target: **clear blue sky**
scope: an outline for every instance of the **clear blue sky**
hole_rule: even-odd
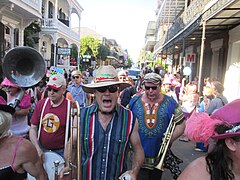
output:
[[[80,27],[89,27],[96,30],[100,34],[104,36],[109,39],[116,39],[117,43],[121,45],[123,49],[127,49],[135,63],[138,59],[139,53],[144,44],[145,39],[144,39],[147,26],[149,20],[155,20],[156,0],[78,0],[80,4],[84,9],[82,13]]]

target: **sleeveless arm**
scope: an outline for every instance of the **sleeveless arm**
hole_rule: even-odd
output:
[[[144,152],[141,143],[138,131],[138,120],[136,120],[132,133],[130,137],[130,141],[133,149],[133,162],[132,169],[127,172],[129,174],[132,176],[132,179],[136,178],[139,171],[144,160]]]
[[[20,164],[24,170],[33,176],[38,180],[47,180],[48,178],[46,173],[43,167],[41,159],[40,159],[34,146],[29,141],[25,140],[23,140],[19,147],[19,148],[16,155],[16,161],[20,162]]]

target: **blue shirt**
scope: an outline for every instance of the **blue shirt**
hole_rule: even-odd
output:
[[[131,111],[124,108],[122,106],[116,105],[116,110],[113,114],[113,116],[105,131],[98,120],[98,105],[92,105],[81,109],[81,142],[82,146],[81,150],[82,154],[82,180],[116,180],[120,175],[126,171],[126,162],[127,154],[129,147],[130,136],[132,132],[135,123],[135,119]]]
[[[83,90],[82,88],[82,84],[78,85],[80,86],[75,86],[74,84],[70,84],[72,85],[68,86],[68,90],[72,95],[75,101],[77,101],[79,103],[80,107],[83,107],[85,105],[86,99],[86,94]]]
[[[142,94],[139,95],[135,96],[131,99],[129,104],[132,111],[138,120],[139,124],[139,133],[142,145],[144,150],[145,156],[145,161],[143,167],[153,168],[157,163],[157,158],[161,145],[164,134],[168,126],[172,116],[174,113],[174,121],[178,124],[182,123],[184,119],[184,115],[180,107],[174,99],[164,94],[163,102],[155,103],[152,108],[148,108],[148,104],[141,101]]]

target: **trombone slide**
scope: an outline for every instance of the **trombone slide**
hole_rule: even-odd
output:
[[[160,160],[156,167],[158,169],[162,171],[164,171],[164,167],[163,166],[165,158],[168,148],[170,144],[170,141],[174,131],[176,124],[176,122],[174,122],[174,114],[173,114],[170,121],[167,129],[165,133],[164,134],[163,140],[158,154],[158,158],[160,158]]]

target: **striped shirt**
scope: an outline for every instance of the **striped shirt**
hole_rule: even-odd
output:
[[[81,133],[82,149],[81,147],[82,155],[82,180],[113,180],[117,179],[122,173],[126,171],[126,162],[127,154],[129,147],[130,136],[134,127],[135,119],[133,116],[131,111],[126,109],[119,105],[116,105],[116,109],[110,122],[105,131],[102,127],[98,119],[98,105],[93,105],[81,109]]]

